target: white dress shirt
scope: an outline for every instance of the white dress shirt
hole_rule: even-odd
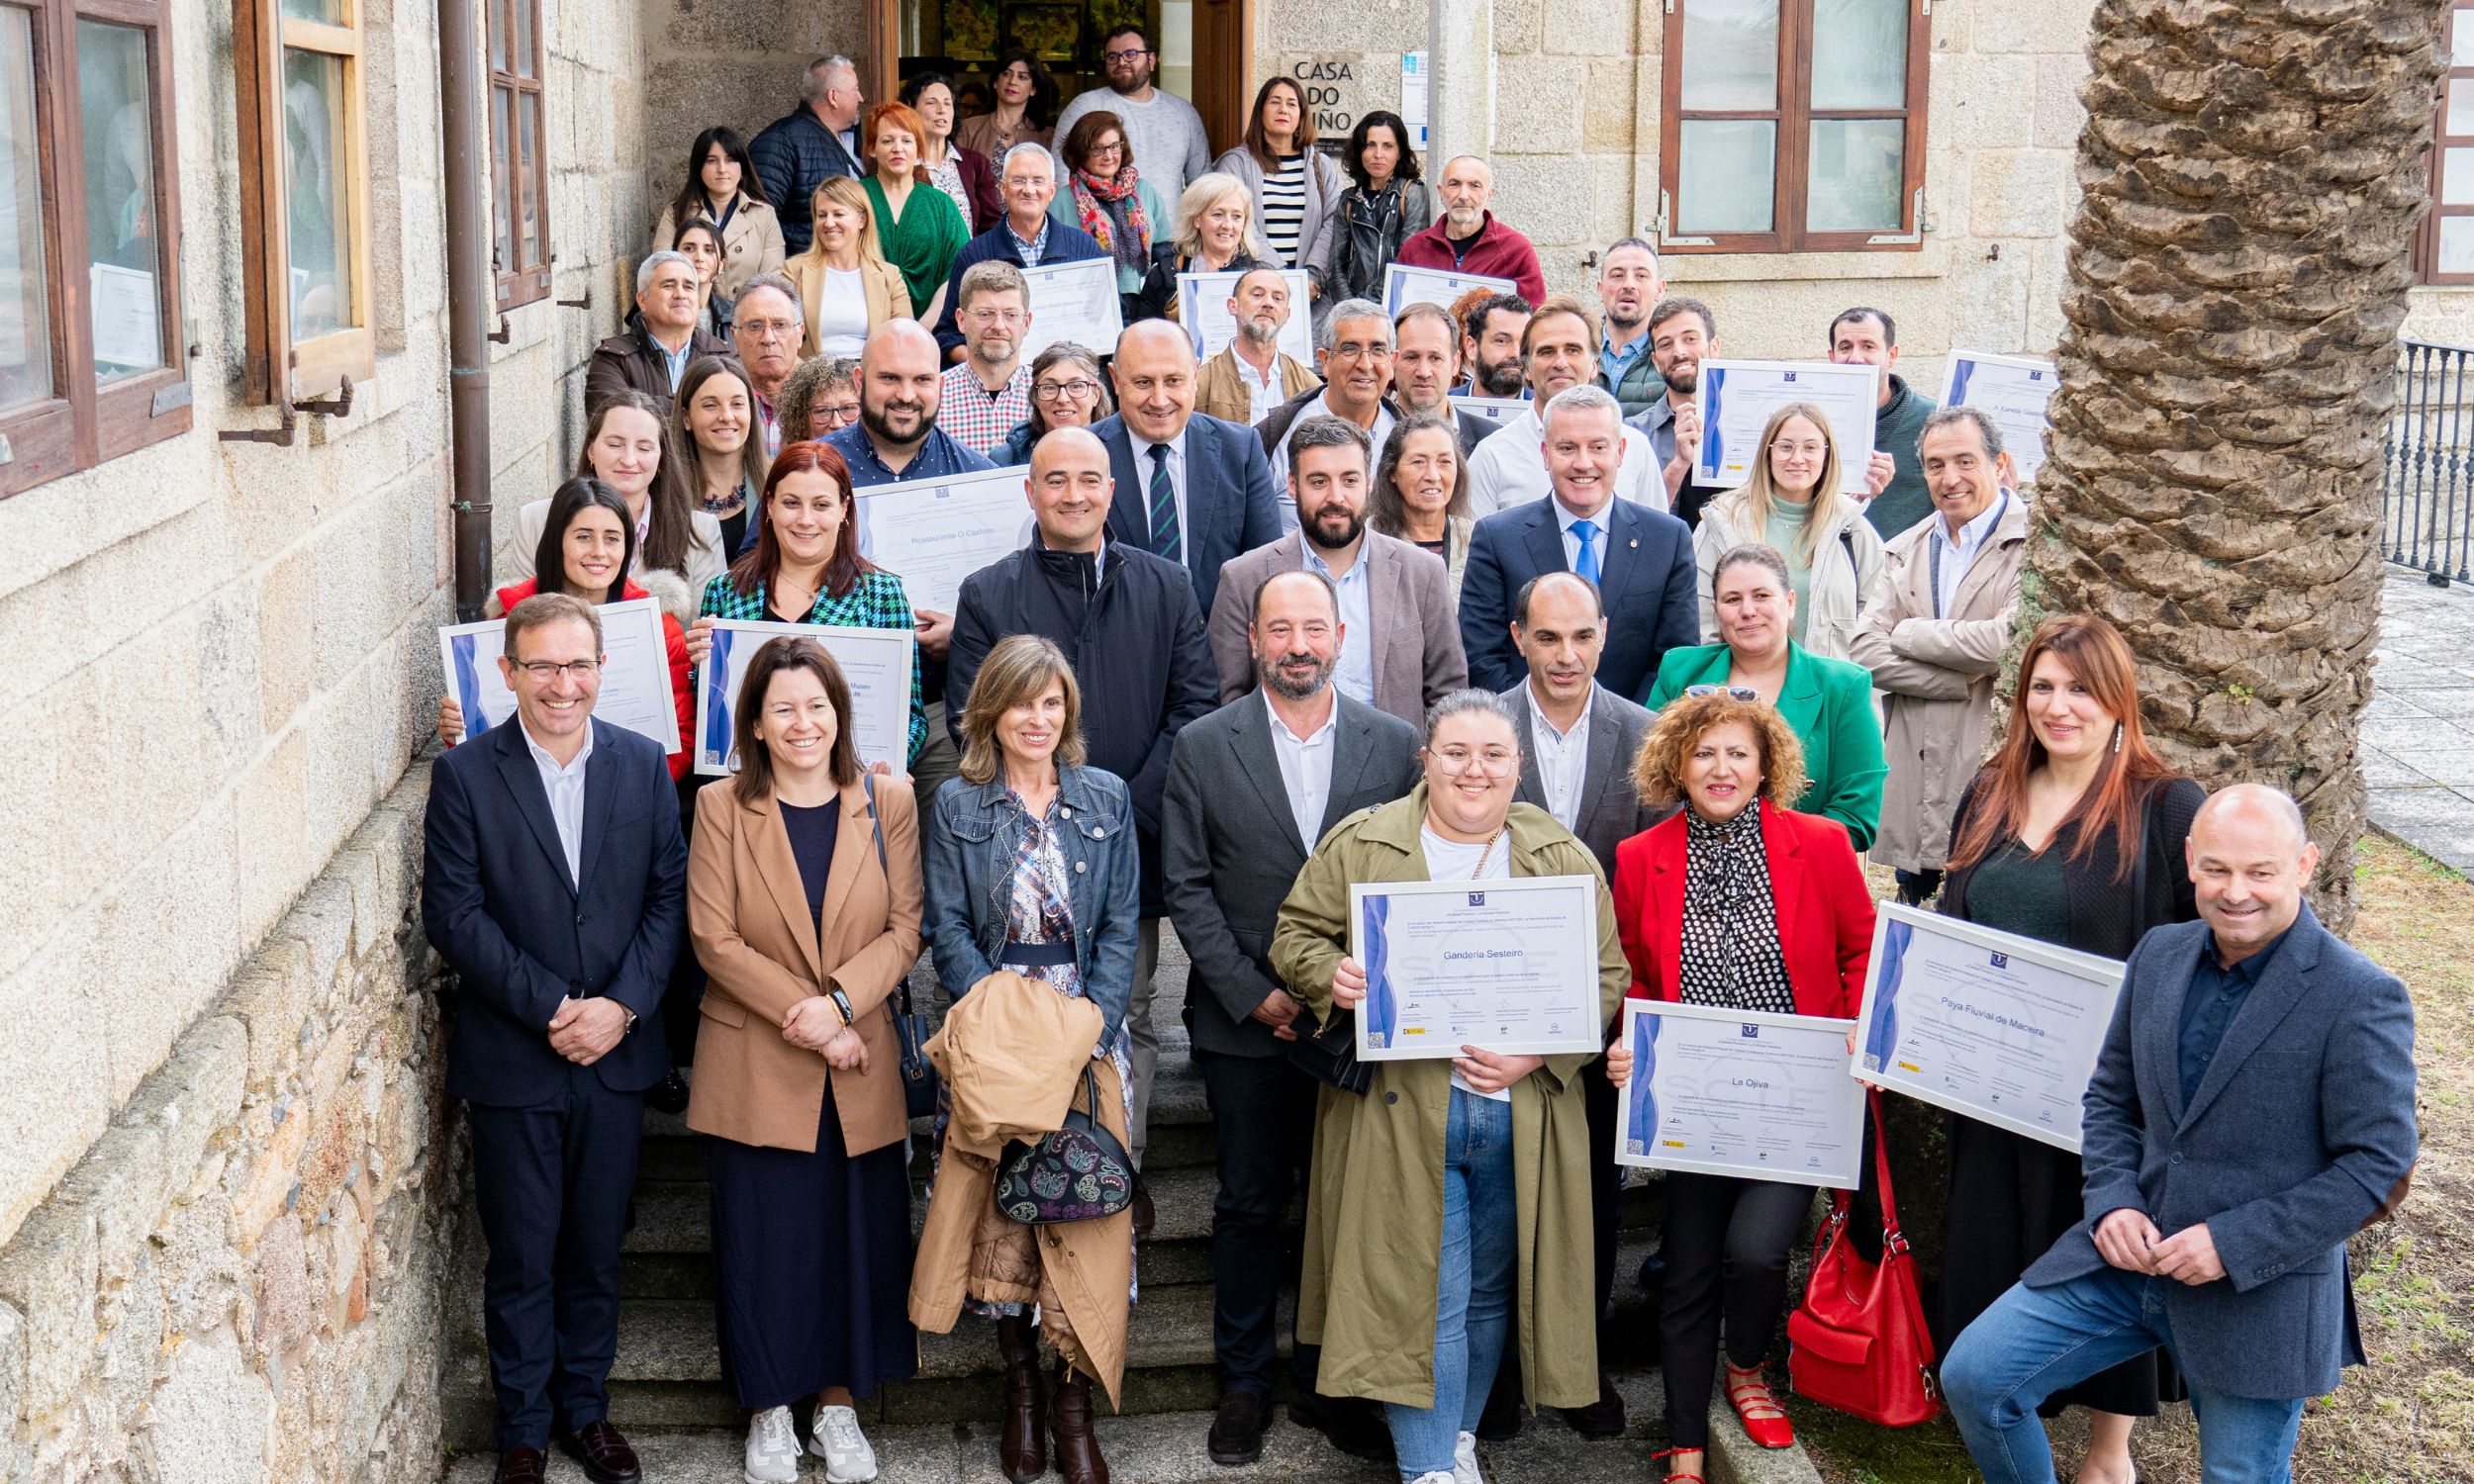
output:
[[[1276,349],[1269,366],[1260,374],[1241,352],[1232,356],[1239,376],[1249,395],[1249,425],[1258,425],[1286,400],[1278,351]]]
[[[1293,494],[1289,488],[1289,465],[1287,439],[1285,435],[1270,457],[1271,476],[1280,505],[1284,530],[1298,528],[1299,517]],[[1387,405],[1379,402],[1376,420],[1370,432],[1373,454],[1370,463],[1378,462],[1396,420]],[[1297,418],[1288,425],[1290,432],[1307,417],[1318,416],[1339,417],[1330,409],[1327,390],[1299,409]]]
[[[593,738],[588,718],[582,744],[573,760],[563,766],[533,738],[519,718],[519,724],[537,769],[572,881],[580,889],[580,864],[587,766],[593,751]]]
[[[1568,570],[1578,573],[1581,544],[1575,528],[1584,517],[1596,527],[1592,540],[1599,565],[1599,575],[1601,580],[1608,555],[1613,513],[1612,502],[1588,517],[1578,516],[1560,501],[1552,501],[1551,508],[1559,523]]]
[[[1145,536],[1150,536],[1151,485],[1153,466],[1151,449],[1156,446],[1168,449],[1167,464],[1177,510],[1182,551],[1190,554],[1193,528],[1189,514],[1189,483],[1186,445],[1188,434],[1182,427],[1175,437],[1164,444],[1157,444],[1135,432],[1128,422],[1127,431],[1133,458],[1138,506],[1143,515]],[[1147,540],[1141,543],[1146,550],[1153,544]]]
[[[1581,713],[1568,733],[1557,729],[1539,702],[1534,678],[1523,686],[1532,720],[1531,737],[1547,809],[1567,830],[1576,830],[1577,811],[1585,776],[1590,714],[1596,693],[1594,680]]]
[[[1538,412],[1525,410],[1480,443],[1468,459],[1472,514],[1479,518],[1551,495],[1552,489],[1542,450],[1543,434]],[[1663,468],[1650,439],[1637,428],[1623,426],[1623,457],[1613,483],[1617,497],[1664,511],[1670,510]]]
[[[1485,843],[1466,843],[1447,840],[1428,825],[1421,825],[1421,845],[1431,881],[1511,879],[1511,844],[1507,831],[1501,838]],[[1451,1075],[1452,1086],[1476,1096],[1506,1103],[1512,1099],[1509,1087],[1489,1094],[1474,1088],[1456,1068]]]
[[[1336,747],[1337,702],[1335,698],[1325,721],[1310,734],[1300,738],[1290,731],[1266,693],[1263,699],[1270,717],[1272,736],[1284,786],[1300,838],[1310,853],[1319,841],[1320,825],[1328,804]]]
[[[1374,634],[1368,543],[1362,538],[1356,557],[1346,573],[1335,573],[1310,540],[1300,536],[1304,570],[1321,574],[1334,584],[1340,619],[1345,631],[1334,674],[1334,685],[1354,699],[1373,705],[1375,683],[1371,653]]]
[[[1927,556],[1935,583],[1935,618],[1947,616],[1954,604],[1957,590],[1971,564],[1987,545],[1992,531],[2003,515],[2013,493],[2005,489],[1998,500],[1961,527],[1955,545],[1949,540],[1946,520],[1938,511],[1930,523]]]

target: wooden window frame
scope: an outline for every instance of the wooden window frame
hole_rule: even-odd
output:
[[[365,49],[360,0],[340,0],[341,24],[306,21],[282,15],[282,0],[234,0],[234,54],[238,121],[245,318],[243,400],[255,405],[292,404],[327,397],[352,381],[366,381],[375,373],[374,282],[371,274]],[[350,224],[344,254],[356,324],[308,340],[294,340],[291,314],[288,199],[284,135],[282,51],[288,47],[336,56],[342,60],[345,139],[340,155],[351,167],[347,206]]]
[[[550,223],[547,156],[547,118],[539,0],[489,0],[486,20],[492,35],[485,42],[485,56],[502,46],[511,68],[489,67],[488,118],[492,136],[493,248],[497,308],[503,311],[546,298],[550,285]],[[520,112],[529,97],[536,121],[531,169],[527,173],[517,163],[522,133]],[[510,242],[516,247],[517,263],[496,261],[496,212],[503,210],[508,214]],[[516,20],[520,7],[529,14],[531,46],[529,75],[521,70]],[[521,205],[528,192],[533,199],[537,232],[527,236]],[[509,138],[500,139],[500,97],[508,98]],[[511,163],[505,180],[497,178],[496,161],[503,157]],[[542,260],[533,263],[525,255],[538,242]]]
[[[0,498],[84,470],[190,429],[192,413],[179,284],[181,258],[175,142],[171,122],[173,79],[168,40],[169,0],[4,0],[9,8],[28,14],[33,54],[35,119],[51,395],[0,413]],[[126,26],[143,33],[147,48],[150,103],[149,137],[159,256],[155,273],[162,367],[97,385],[88,280],[92,253],[86,219],[83,118],[78,92],[77,26],[82,19]]]
[[[2474,135],[2452,136],[2447,133],[2447,100],[2451,80],[2474,83],[2474,66],[2452,66],[2453,27],[2459,23],[2474,27],[2474,3],[2458,3],[2444,12],[2438,51],[2443,64],[2436,86],[2432,118],[2432,144],[2427,165],[2430,206],[2413,238],[2414,282],[2420,286],[2474,286],[2474,272],[2446,273],[2439,270],[2440,226],[2443,218],[2474,218],[2474,204],[2442,205],[2445,157],[2449,147],[2474,148]]]
[[[1691,120],[1764,120],[1776,124],[1771,231],[1757,232],[1677,232],[1681,126],[1687,117],[1680,98],[1689,58],[1684,54],[1685,0],[1668,0],[1664,20],[1659,209],[1655,225],[1663,253],[1752,253],[1920,251],[1931,57],[1930,0],[1906,0],[1908,26],[1905,102],[1899,109],[1811,109],[1813,0],[1779,0],[1778,99],[1772,108],[1753,110],[1692,110]],[[1810,125],[1815,122],[1892,119],[1904,121],[1900,224],[1890,232],[1809,232],[1803,227],[1809,178]]]

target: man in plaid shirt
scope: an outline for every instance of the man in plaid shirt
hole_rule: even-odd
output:
[[[960,278],[957,320],[967,346],[967,359],[942,371],[940,421],[949,434],[976,453],[988,455],[1030,416],[1030,368],[1019,353],[1030,322],[1027,282],[1020,269],[1009,263],[991,259],[972,265]]]

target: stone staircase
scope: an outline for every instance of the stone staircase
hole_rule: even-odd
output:
[[[1102,1438],[1118,1480],[1389,1479],[1392,1471],[1340,1455],[1312,1434],[1280,1420],[1261,1463],[1247,1469],[1214,1468],[1201,1445],[1215,1400],[1208,1241],[1214,1191],[1214,1132],[1181,1018],[1189,966],[1172,933],[1164,933],[1155,1015],[1163,1044],[1146,1163],[1158,1221],[1137,1254],[1142,1294],[1131,1321],[1122,1414],[1102,1417]],[[614,1420],[643,1446],[649,1481],[735,1480],[744,1416],[722,1381],[714,1332],[704,1151],[681,1119],[650,1113],[643,1144],[633,1228],[624,1246],[625,1284],[612,1391]],[[1003,1384],[991,1324],[965,1317],[950,1336],[922,1335],[919,1373],[860,1405],[889,1481],[997,1480],[993,1432]],[[1635,1423],[1632,1438],[1588,1444],[1555,1419],[1533,1420],[1520,1438],[1493,1453],[1497,1478],[1647,1480],[1665,1428],[1647,1344],[1617,1342]],[[478,1222],[467,1220],[468,1249],[454,1253],[453,1272],[471,1275],[449,1295],[450,1341],[444,1407],[448,1442],[469,1455],[450,1469],[453,1484],[488,1480],[491,1407],[480,1323]],[[1625,1191],[1622,1274],[1634,1272],[1653,1245],[1663,1191],[1654,1183]],[[927,1171],[927,1124],[913,1128],[914,1234],[925,1212],[917,1191]],[[1653,1318],[1635,1302],[1613,1328],[1644,1343],[1653,1333]],[[942,1007],[925,960],[911,976],[917,1003]],[[553,1477],[583,1477],[561,1458]],[[1619,1307],[1632,1285],[1619,1281]]]

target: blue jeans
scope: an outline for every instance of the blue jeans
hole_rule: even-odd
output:
[[[1986,1484],[2050,1484],[2056,1475],[2037,1405],[2048,1395],[2156,1346],[2174,1348],[2164,1307],[2167,1279],[2109,1267],[2042,1289],[2016,1283],[1958,1337],[1943,1364],[1943,1385],[1955,1422]],[[2191,1402],[2198,1422],[2204,1484],[2287,1484],[2304,1401],[2247,1399],[2213,1390],[2190,1379]]]
[[[1453,1089],[1444,1150],[1444,1213],[1437,1286],[1433,1407],[1424,1410],[1385,1402],[1384,1411],[1402,1480],[1453,1470],[1458,1433],[1475,1431],[1501,1357],[1514,1273],[1517,1219],[1511,1104]]]

